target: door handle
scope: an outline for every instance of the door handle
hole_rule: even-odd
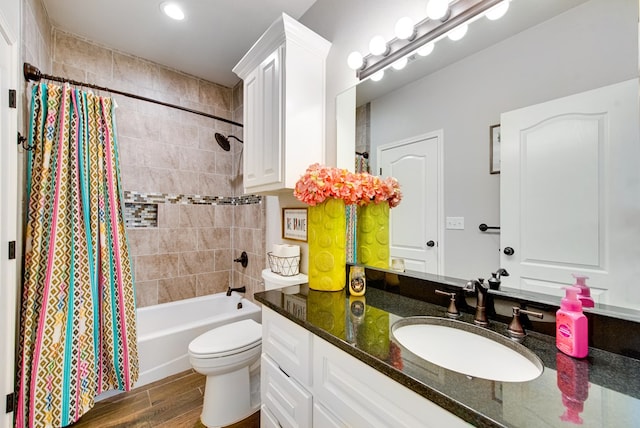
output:
[[[503,251],[505,255],[510,256],[512,256],[515,252],[513,248],[511,247],[505,247]]]
[[[430,240],[425,244],[429,247],[433,247],[435,246],[435,242],[432,240]]]

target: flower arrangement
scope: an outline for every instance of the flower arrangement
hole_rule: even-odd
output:
[[[353,204],[364,205],[388,201],[390,208],[396,207],[400,203],[402,196],[398,181],[392,177],[382,178],[366,173],[352,173],[345,169],[323,166],[317,163],[308,167],[305,173],[297,182],[294,189],[294,196],[299,200],[309,205],[314,206],[323,202],[328,198],[335,198],[344,200],[347,205]]]

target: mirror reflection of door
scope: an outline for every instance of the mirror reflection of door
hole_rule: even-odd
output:
[[[585,274],[598,302],[623,306],[640,301],[640,289],[629,285],[637,282],[640,253],[640,224],[638,220],[640,187],[640,155],[638,119],[638,79],[627,81],[502,114],[501,119],[502,142],[501,201],[501,265],[512,275],[502,281],[504,286],[564,296],[563,287],[574,283],[571,273]]]
[[[409,270],[434,274],[443,274],[443,232],[440,227],[442,215],[441,210],[443,206],[442,195],[442,132],[439,131],[380,146],[377,153],[378,167],[373,171],[384,177],[393,176],[399,181],[403,195],[401,204],[390,210],[390,250],[391,258],[402,258],[405,262],[405,268]]]

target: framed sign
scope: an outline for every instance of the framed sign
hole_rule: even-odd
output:
[[[307,240],[307,208],[282,208],[282,238],[306,242]]]
[[[500,145],[501,139],[500,126],[499,124],[490,126],[490,174],[500,174]]]

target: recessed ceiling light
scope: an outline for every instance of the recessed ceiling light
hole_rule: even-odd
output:
[[[178,4],[170,2],[165,2],[161,4],[161,9],[166,15],[175,20],[183,20],[185,17],[185,15],[181,8]]]

